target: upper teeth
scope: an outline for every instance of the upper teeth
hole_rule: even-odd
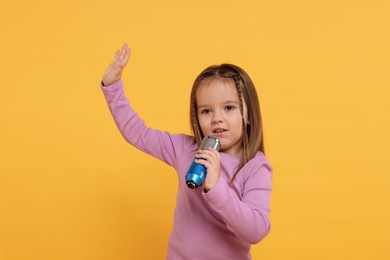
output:
[[[222,129],[217,129],[213,131],[216,132],[218,133],[219,132],[225,131]]]

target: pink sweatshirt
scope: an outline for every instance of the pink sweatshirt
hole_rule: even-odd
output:
[[[163,161],[176,169],[178,176],[178,185],[177,200],[174,215],[174,225],[169,240],[167,255],[168,260],[194,259],[204,260],[251,259],[250,246],[261,241],[270,231],[270,220],[269,222],[272,169],[264,155],[260,152],[241,169],[236,178],[232,187],[228,185],[242,158],[237,158],[221,152],[221,167],[220,178],[213,188],[208,192],[204,194],[202,187],[194,190],[188,188],[185,182],[185,176],[194,158],[197,147],[194,137],[181,134],[174,135],[147,127],[130,106],[123,92],[123,82],[121,80],[108,87],[101,87],[115,122],[124,138],[131,144],[146,153]]]

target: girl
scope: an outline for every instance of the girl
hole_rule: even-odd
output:
[[[174,217],[174,224],[168,244],[167,259],[224,259],[251,259],[250,250],[251,245],[259,242],[269,233],[270,227],[269,219],[272,169],[264,154],[262,125],[259,104],[255,88],[248,74],[237,66],[226,64],[206,68],[196,79],[192,88],[190,104],[190,119],[194,136],[182,135],[174,135],[147,127],[130,106],[123,92],[122,72],[130,58],[130,50],[125,43],[121,50],[116,52],[115,58],[106,71],[101,82],[101,86],[111,113],[123,137],[132,145],[174,167],[178,174],[178,186],[177,201]],[[197,163],[204,165],[207,169],[207,175],[203,187],[194,190],[186,187],[185,176],[195,156]],[[211,134],[221,141],[220,152],[211,148],[195,153],[203,137]]]

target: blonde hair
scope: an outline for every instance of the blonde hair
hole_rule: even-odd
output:
[[[258,96],[254,85],[248,74],[238,66],[230,64],[212,65],[211,66],[202,71],[195,80],[192,88],[190,100],[190,118],[191,128],[197,143],[199,146],[204,136],[200,128],[197,113],[196,93],[200,86],[207,80],[230,79],[235,85],[239,96],[241,113],[243,116],[243,104],[242,100],[244,100],[247,106],[248,120],[248,124],[246,124],[243,117],[242,123],[243,131],[242,141],[243,153],[243,157],[241,162],[231,180],[229,185],[232,185],[236,176],[245,164],[255,156],[258,151],[260,151],[265,154],[264,148],[263,131],[262,121]]]

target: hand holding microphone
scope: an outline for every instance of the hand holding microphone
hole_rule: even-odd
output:
[[[200,187],[204,184],[206,190],[210,189],[216,182],[219,178],[220,166],[220,156],[218,151],[221,145],[219,139],[213,136],[206,136],[203,140],[196,154],[195,158],[190,167],[186,175],[186,183],[189,188],[194,189]],[[209,175],[206,180],[206,174],[210,174]]]

